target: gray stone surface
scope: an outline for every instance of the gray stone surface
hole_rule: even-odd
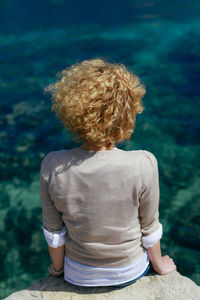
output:
[[[193,281],[181,275],[177,272],[173,272],[166,275],[151,275],[143,277],[135,283],[127,287],[119,289],[109,287],[89,288],[83,288],[74,286],[64,281],[63,277],[57,278],[50,276],[38,281],[25,290],[14,293],[7,297],[6,300],[38,300],[42,299],[55,300],[83,300],[81,299],[88,300],[92,299],[99,300],[105,299],[126,300],[172,300],[170,299],[179,300],[196,300],[200,299],[200,287],[196,285]]]

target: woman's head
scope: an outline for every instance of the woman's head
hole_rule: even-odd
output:
[[[95,144],[98,146],[106,145],[107,146],[116,142],[120,142],[125,139],[129,139],[134,129],[135,120],[137,114],[143,112],[142,99],[145,93],[145,89],[138,77],[127,70],[123,64],[113,64],[100,59],[93,59],[91,60],[86,60],[78,64],[73,65],[59,74],[59,80],[54,84],[49,86],[44,90],[50,91],[52,95],[53,109],[66,127],[77,136],[78,140],[84,140],[91,144]]]

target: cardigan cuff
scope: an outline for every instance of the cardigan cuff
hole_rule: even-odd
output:
[[[162,225],[163,224],[159,223],[159,228],[155,231],[149,235],[147,236],[143,236],[142,239],[142,243],[143,247],[147,249],[153,246],[154,245],[161,239],[162,235]]]
[[[66,228],[64,225],[62,231],[59,233],[55,233],[48,231],[43,225],[42,227],[44,235],[45,238],[47,243],[50,247],[55,248],[63,246],[65,244],[66,240],[65,233],[66,235]]]

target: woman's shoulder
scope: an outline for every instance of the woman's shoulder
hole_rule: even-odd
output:
[[[150,171],[150,169],[154,170],[158,168],[158,163],[157,159],[153,153],[149,151],[145,150],[130,150],[132,151],[127,151],[127,157],[129,160],[134,159],[132,160],[137,160],[137,161],[140,165],[140,166],[145,173],[147,170]]]
[[[74,149],[67,149],[69,150],[64,150],[52,151],[46,154],[43,159],[42,161],[46,162],[52,160],[61,159],[67,155],[69,156],[73,151],[74,153]]]
[[[154,163],[158,161],[157,160],[155,156],[152,152],[145,150],[140,150],[141,154],[141,155],[144,159],[145,160],[149,160],[149,161]]]
[[[114,160],[119,164],[123,164],[132,166],[140,168],[143,170],[148,169],[153,169],[157,168],[157,160],[155,156],[152,152],[145,150],[128,150],[118,149],[118,151],[114,152],[113,153],[113,162]]]
[[[141,164],[141,170],[143,177],[155,177],[158,172],[158,163],[157,159],[153,153],[149,151],[145,150],[140,150],[141,160],[140,158]]]
[[[42,160],[41,165],[44,167],[50,163],[51,163],[51,161],[59,156],[59,154],[57,154],[61,151],[52,151],[48,153],[47,153]]]
[[[55,174],[60,174],[64,172],[73,165],[75,165],[80,164],[81,160],[77,154],[76,152],[76,148],[71,148],[73,149],[62,150],[49,152],[43,159],[41,163],[41,173],[50,174],[54,173]]]
[[[125,151],[128,155],[137,157],[143,159],[144,161],[147,160],[153,161],[157,161],[156,157],[155,156],[152,152],[145,150],[131,150],[129,151]]]
[[[46,154],[42,160],[41,164],[41,168],[44,169],[50,169],[52,167],[56,167],[54,166],[59,165],[65,162],[70,155],[71,150],[60,150],[58,151],[52,151]]]

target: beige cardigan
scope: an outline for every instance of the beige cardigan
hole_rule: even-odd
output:
[[[89,151],[75,148],[71,150],[64,150],[50,153],[42,160],[40,176],[40,195],[42,210],[43,226],[48,230],[55,233],[60,233],[65,224],[67,230],[65,250],[67,256],[80,263],[95,266],[107,267],[124,266],[132,263],[143,255],[142,237],[150,235],[159,228],[159,221],[158,204],[160,195],[159,186],[158,164],[154,155],[150,152],[144,150],[130,151],[124,151],[117,148],[111,150]]]

